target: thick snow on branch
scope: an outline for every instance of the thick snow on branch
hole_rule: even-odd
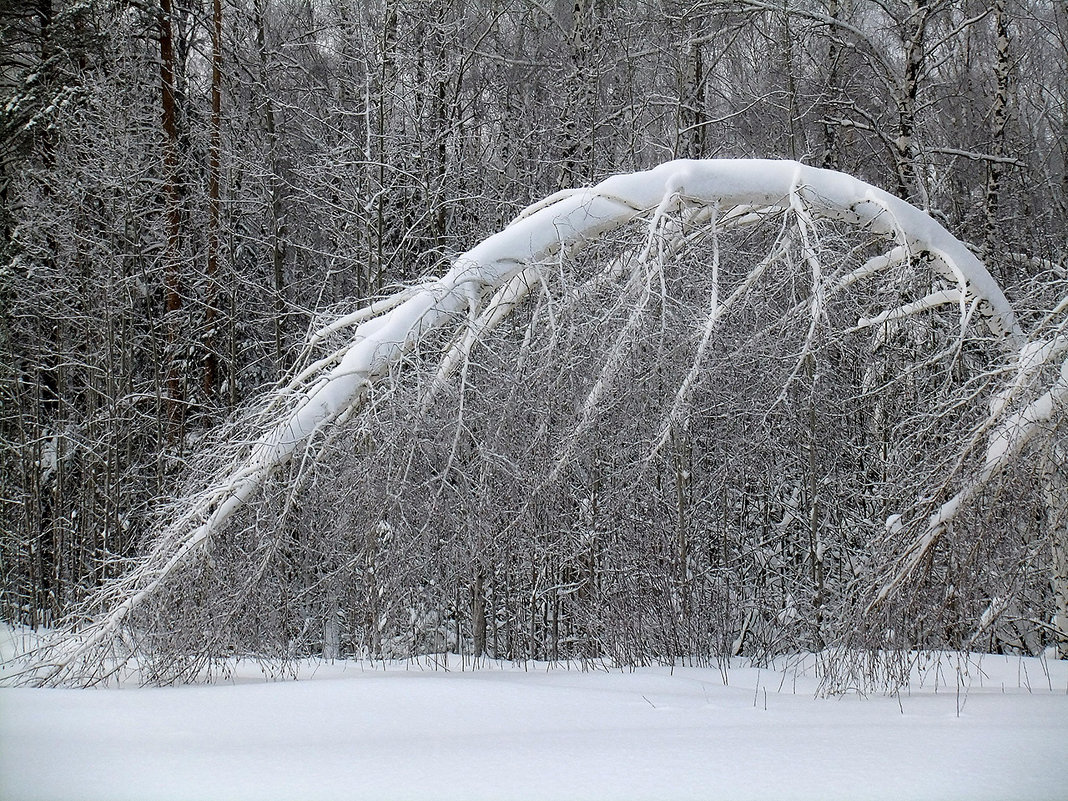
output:
[[[991,329],[1004,337],[1009,347],[1017,350],[1024,341],[1010,305],[991,276],[971,252],[931,217],[900,199],[849,176],[788,161],[756,160],[671,161],[649,171],[611,177],[595,186],[558,193],[526,209],[509,226],[455,259],[449,271],[439,279],[407,288],[392,297],[340,318],[314,334],[312,344],[352,328],[350,342],[298,374],[267,406],[260,435],[244,460],[190,499],[183,515],[160,532],[155,548],[113,586],[106,586],[94,601],[95,617],[76,634],[63,639],[63,654],[53,653],[41,681],[70,681],[82,661],[114,639],[132,611],[174,572],[197,554],[209,551],[212,537],[222,531],[237,510],[256,493],[270,475],[308,445],[316,433],[344,420],[363,399],[367,390],[429,331],[468,322],[489,298],[495,298],[467,336],[461,335],[443,363],[441,375],[446,377],[467,352],[475,335],[494,326],[524,295],[530,277],[508,282],[562,248],[573,248],[644,215],[663,213],[677,201],[722,210],[721,220],[731,220],[736,211],[803,209],[814,217],[844,221],[895,241],[891,257],[867,267],[872,271],[896,262],[904,253],[937,255],[929,261],[983,309]]]
[[[961,292],[955,288],[949,288],[934,292],[921,299],[890,310],[886,310],[871,318],[861,318],[853,330],[858,330],[879,325],[885,322],[893,321],[944,305],[954,303],[959,303],[961,299]]]

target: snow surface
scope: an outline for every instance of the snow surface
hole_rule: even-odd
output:
[[[928,668],[900,698],[880,696],[816,698],[812,668],[756,669],[736,660],[725,681],[719,670],[682,667],[580,672],[574,669],[489,664],[474,670],[450,657],[446,669],[411,663],[305,663],[299,681],[266,682],[255,665],[238,664],[232,681],[213,685],[85,690],[0,688],[0,799],[8,800],[298,799],[705,799],[1065,799],[1068,793],[1068,662],[1010,657],[975,657],[962,675],[960,657],[950,655]]]

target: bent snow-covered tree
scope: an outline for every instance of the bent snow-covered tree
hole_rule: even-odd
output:
[[[400,656],[450,649],[505,658],[611,658],[621,663],[745,654],[758,658],[793,649],[906,649],[924,646],[1037,648],[1064,641],[1066,586],[1062,418],[1068,387],[1064,307],[1025,332],[1000,288],[968,248],[920,210],[855,178],[786,161],[678,161],[548,197],[454,261],[445,274],[338,317],[314,332],[293,375],[208,448],[186,494],[165,510],[144,554],[74,613],[27,674],[37,682],[92,683],[136,660],[146,681],[182,681],[235,654],[280,660],[306,654]]]

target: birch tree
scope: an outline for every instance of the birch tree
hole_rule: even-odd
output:
[[[562,433],[558,418],[544,434],[533,434],[544,455],[521,497],[517,521],[567,490],[570,481],[589,472],[579,449],[611,405],[620,402],[621,386],[651,392],[649,380],[623,381],[629,371],[638,369],[633,353],[667,354],[668,342],[655,320],[666,313],[664,289],[676,280],[666,270],[696,241],[711,242],[710,310],[682,378],[663,378],[677,387],[650,406],[648,396],[639,393],[632,400],[654,411],[651,437],[628,440],[649,443],[645,458],[632,451],[620,463],[640,472],[643,458],[655,465],[665,447],[690,425],[696,388],[722,324],[740,333],[731,316],[739,301],[777,303],[775,294],[803,276],[804,290],[784,317],[778,311],[771,317],[798,337],[799,355],[761,353],[769,341],[758,337],[742,347],[761,363],[778,363],[765,415],[789,415],[797,391],[812,398],[810,365],[832,357],[848,341],[840,338],[904,325],[906,331],[936,309],[954,310],[952,319],[966,342],[972,341],[971,326],[982,326],[989,332],[978,340],[993,346],[976,377],[987,390],[967,393],[982,406],[992,389],[989,376],[997,365],[1020,360],[1014,384],[998,393],[994,411],[921,422],[913,438],[900,443],[899,455],[924,453],[917,442],[939,442],[952,455],[961,441],[956,466],[945,474],[937,461],[919,472],[906,460],[901,467],[917,476],[901,484],[902,472],[890,501],[902,510],[888,517],[886,543],[897,551],[897,561],[867,566],[853,580],[874,581],[873,596],[859,590],[837,613],[841,625],[851,604],[867,597],[875,610],[905,583],[977,495],[1001,474],[1059,411],[1064,390],[1057,384],[1032,401],[1027,388],[1060,351],[1028,343],[1010,305],[986,270],[967,249],[930,218],[904,202],[848,177],[787,162],[671,162],[651,172],[613,178],[591,189],[564,193],[530,208],[509,227],[456,259],[451,270],[435,282],[409,287],[386,301],[341,317],[315,333],[309,344],[324,343],[349,328],[354,332],[343,346],[313,359],[264,403],[257,415],[261,432],[250,449],[216,451],[213,462],[224,465],[238,456],[235,468],[225,468],[185,498],[158,534],[155,546],[128,574],[104,587],[84,608],[92,616],[63,637],[45,655],[37,675],[45,681],[101,679],[116,669],[108,659],[123,654],[131,620],[143,621],[137,628],[159,646],[143,626],[155,615],[177,613],[172,604],[201,582],[221,590],[209,577],[224,564],[250,571],[246,579],[234,572],[210,614],[232,619],[252,597],[260,598],[256,583],[271,572],[275,559],[299,545],[285,534],[295,509],[297,488],[314,479],[311,467],[324,436],[349,420],[357,421],[369,443],[384,442],[375,417],[391,395],[405,396],[393,377],[402,364],[427,358],[438,367],[414,385],[425,400],[401,407],[429,410],[446,387],[458,379],[457,416],[448,437],[438,439],[439,458],[427,453],[406,469],[437,506],[453,495],[451,474],[466,437],[465,389],[473,379],[476,350],[493,337],[504,319],[530,295],[562,315],[561,301],[539,294],[563,254],[574,260],[581,246],[623,226],[638,223],[647,231],[644,243],[605,255],[604,267],[581,282],[563,284],[579,324],[585,325],[583,294],[618,286],[622,301],[612,313],[619,322],[601,328],[604,356],[583,381],[583,371],[570,369],[560,375],[581,381],[572,388],[577,414]],[[795,467],[801,498],[784,507],[783,529],[807,515],[807,543],[802,550],[818,629],[827,556],[827,510],[849,515],[850,501],[816,502],[813,492],[824,493],[813,460],[812,422],[801,422],[799,451],[810,455]],[[948,282],[931,293],[878,310],[869,306],[840,333],[834,333],[837,314],[832,298],[885,279],[899,280],[908,269],[925,268],[933,280]],[[748,272],[726,267],[716,238],[770,216],[780,232]],[[845,224],[892,241],[891,249],[861,261],[826,266],[821,230]],[[923,366],[933,382],[918,385],[919,396],[948,410],[962,404],[957,394],[929,393],[944,360],[959,351],[950,336]],[[691,636],[680,596],[666,606],[656,603],[678,645],[662,642],[658,649],[680,650]],[[676,539],[673,561],[684,577],[690,568],[680,534],[687,528],[677,499],[688,491],[677,468],[674,480]],[[286,487],[274,524],[262,518],[253,526],[242,510],[259,508],[260,498]],[[160,680],[199,670],[211,653],[193,650],[173,674],[154,662]],[[552,626],[552,643],[559,640],[560,607],[543,607],[541,624],[531,615],[531,630]],[[748,623],[734,621],[738,649],[745,647],[746,632],[768,609],[758,604]],[[793,603],[786,597],[776,621],[788,625]],[[550,325],[543,355],[552,356],[558,335]],[[554,586],[557,567],[540,581]],[[815,408],[811,399],[801,417],[811,419]],[[637,519],[658,515],[655,503]],[[616,420],[648,421],[649,417],[629,415]],[[656,580],[641,592],[660,593]],[[404,503],[418,509],[420,502],[407,495]],[[986,452],[976,473],[974,454]],[[722,369],[735,370],[741,365],[727,360]],[[425,480],[418,479],[418,469],[430,470]],[[503,465],[519,457],[502,454]],[[463,321],[457,330],[447,326],[456,319]],[[448,507],[463,516],[463,504]],[[527,325],[541,327],[536,314]],[[388,457],[384,466],[404,463]],[[649,337],[652,350],[640,344]],[[935,490],[926,482],[943,482]],[[730,639],[730,627],[719,639]],[[438,515],[418,516],[428,522]],[[404,425],[421,427],[417,419]]]

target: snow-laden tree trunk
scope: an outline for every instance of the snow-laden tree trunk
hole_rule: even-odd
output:
[[[950,303],[960,307],[962,327],[976,310],[1009,354],[1019,349],[1025,340],[1008,300],[976,257],[932,218],[902,200],[852,177],[787,161],[747,160],[682,161],[669,162],[649,171],[612,177],[593,187],[563,191],[529,207],[507,227],[456,258],[443,277],[403,289],[392,296],[336,320],[310,337],[309,349],[350,329],[348,342],[300,370],[267,399],[260,412],[260,429],[241,458],[182,501],[175,516],[161,527],[153,547],[120,578],[102,588],[74,618],[33,671],[40,682],[88,682],[107,675],[106,660],[113,655],[122,663],[124,628],[134,611],[167,584],[168,579],[198,557],[209,556],[236,512],[281,468],[293,459],[315,459],[313,443],[352,415],[372,387],[389,374],[430,332],[462,323],[468,327],[443,354],[439,378],[448,378],[465,360],[475,338],[493,329],[538,281],[548,256],[570,257],[587,242],[638,218],[647,217],[650,237],[639,260],[652,258],[653,236],[680,204],[706,209],[713,228],[737,226],[775,212],[794,215],[812,279],[810,348],[823,315],[824,285],[813,239],[815,220],[824,219],[854,226],[895,243],[890,252],[840,280],[837,291],[914,258],[922,260],[953,288],[860,322],[859,327],[871,326]],[[618,361],[612,355],[590,390],[575,430],[589,426],[604,389],[612,382]],[[708,327],[760,277],[759,266],[749,280],[712,308]],[[692,375],[683,385],[665,429],[667,437],[692,383]],[[550,479],[559,473],[569,454],[560,453]],[[617,345],[621,353],[631,327],[628,322]],[[655,272],[645,278],[645,295],[652,291]],[[635,322],[643,314],[641,303],[631,313]]]

